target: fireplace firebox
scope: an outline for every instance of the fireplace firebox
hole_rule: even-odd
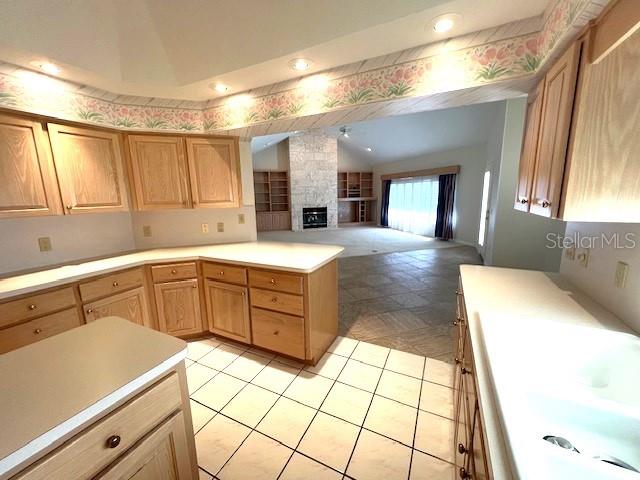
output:
[[[312,207],[310,208],[303,208],[303,229],[314,228],[327,228],[327,207]]]

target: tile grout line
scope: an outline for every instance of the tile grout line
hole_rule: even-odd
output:
[[[412,468],[413,468],[413,459],[415,452],[415,442],[417,434],[418,425],[418,421],[420,413],[420,405],[422,397],[422,393],[424,385],[424,381],[422,380],[420,383],[420,391],[418,401],[418,407],[416,410],[416,418],[414,428],[413,438],[412,442],[410,459],[407,480],[410,480]],[[426,356],[423,364],[422,373],[423,379],[426,371]]]

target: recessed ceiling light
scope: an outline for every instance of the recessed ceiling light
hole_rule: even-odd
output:
[[[368,152],[372,152],[372,148],[370,147],[366,147],[366,151]]]
[[[437,17],[432,21],[433,25],[433,30],[437,33],[445,33],[449,31],[454,27],[455,23],[461,16],[457,14],[446,14]]]
[[[46,73],[50,75],[56,75],[60,73],[60,68],[56,65],[50,62],[44,61],[35,61],[31,63],[31,64]]]
[[[313,62],[311,60],[302,58],[296,58],[294,59],[293,59],[289,62],[289,66],[293,69],[297,71],[303,71],[308,70],[311,66]]]
[[[213,87],[214,90],[219,93],[223,93],[228,91],[229,89],[230,88],[226,85],[222,83],[216,83]]]

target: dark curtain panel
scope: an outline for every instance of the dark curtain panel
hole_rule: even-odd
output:
[[[453,238],[453,217],[456,174],[439,175],[439,189],[436,221],[435,232],[435,236],[441,240],[448,240]]]
[[[380,223],[383,226],[388,226],[388,220],[389,198],[391,184],[391,180],[384,180],[382,186],[381,212]]]

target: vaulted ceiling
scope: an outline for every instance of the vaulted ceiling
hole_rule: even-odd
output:
[[[210,87],[215,80],[229,85],[233,93],[294,78],[300,74],[287,67],[292,58],[302,56],[313,60],[311,73],[433,42],[442,39],[432,28],[432,21],[438,15],[454,12],[461,15],[452,33],[457,36],[540,15],[548,4],[548,0],[333,0],[62,0],[22,0],[3,2],[0,18],[0,60],[27,67],[34,61],[46,59],[62,66],[60,77],[120,94],[202,101],[217,95]]]

